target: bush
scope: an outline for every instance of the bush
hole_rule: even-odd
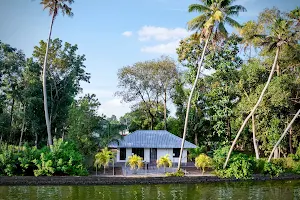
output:
[[[193,160],[201,154],[206,152],[207,150],[208,149],[204,146],[200,146],[202,147],[193,148],[188,150],[189,153],[188,158],[191,160]]]
[[[283,158],[279,158],[281,159],[274,159],[270,161],[272,162],[267,162],[267,160],[265,159],[261,159],[255,160],[255,164],[254,173],[259,174],[261,174],[273,176],[278,176],[286,170],[285,166],[287,166],[287,160]]]
[[[224,146],[226,147],[222,147],[214,151],[213,156],[213,165],[216,170],[220,170],[223,169],[223,165],[226,159],[226,157],[230,148],[230,146]],[[234,154],[235,153],[231,154],[234,155]]]
[[[241,153],[239,154],[233,155],[226,169],[219,169],[215,171],[216,175],[225,178],[232,178],[234,177],[238,179],[246,179],[252,177],[253,171],[255,164],[253,158],[246,156],[248,155],[242,154]]]
[[[58,140],[54,139],[54,143],[52,151],[47,147],[40,149],[38,149],[24,145],[18,153],[18,146],[7,145],[5,144],[1,145],[0,154],[0,175],[8,176],[21,175],[49,176],[54,175],[86,175],[88,174],[86,169],[83,165],[83,156],[79,152],[74,144],[69,142],[64,142],[60,139]]]
[[[198,168],[201,168],[202,170],[202,175],[204,174],[205,170],[205,168],[210,167],[212,167],[212,163],[213,163],[211,158],[208,156],[204,154],[200,154],[197,158],[196,156],[195,162],[195,166]]]
[[[185,174],[184,173],[181,169],[177,171],[172,173],[167,172],[166,175],[168,177],[184,177]]]
[[[15,148],[13,146],[5,144],[1,144],[0,155],[0,175],[3,175],[12,176],[16,174],[17,174],[18,158],[17,152]]]

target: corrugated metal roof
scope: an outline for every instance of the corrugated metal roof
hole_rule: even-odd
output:
[[[138,130],[126,136],[124,136],[123,140],[119,140],[119,145],[115,143],[116,144],[112,144],[108,147],[114,148],[118,148],[116,147],[123,148],[181,148],[181,146],[182,138],[179,137],[165,130]],[[197,146],[187,141],[185,141],[184,148],[196,148]]]

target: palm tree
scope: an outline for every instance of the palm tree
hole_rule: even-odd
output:
[[[97,169],[101,167],[102,165],[104,168],[104,173],[105,175],[105,170],[109,165],[110,162],[114,162],[113,161],[115,157],[115,154],[111,151],[107,149],[109,148],[105,148],[100,151],[102,152],[97,153],[95,156],[95,160],[94,165],[96,168],[96,176],[97,174]]]
[[[133,155],[128,157],[128,160],[126,164],[127,166],[128,164],[135,175],[137,172],[136,170],[142,168],[144,166],[143,159],[143,158],[137,155],[133,154]]]
[[[166,167],[167,167],[171,168],[172,166],[172,161],[170,159],[168,154],[166,154],[166,155],[159,158],[159,160],[157,160],[157,168],[159,168],[163,166],[164,168],[164,172],[166,172]]]
[[[244,7],[239,5],[231,5],[235,0],[201,0],[203,4],[191,4],[188,9],[189,12],[198,12],[202,14],[188,22],[188,30],[196,30],[200,32],[199,36],[200,36],[202,43],[202,39],[205,39],[204,49],[203,47],[202,53],[197,62],[198,66],[196,77],[191,90],[188,101],[185,120],[183,136],[180,153],[178,165],[178,171],[181,167],[181,163],[184,144],[186,136],[190,106],[194,91],[198,81],[201,70],[201,67],[204,59],[208,44],[212,36],[214,40],[221,38],[225,38],[229,35],[225,27],[226,23],[233,27],[240,28],[241,26],[238,22],[231,18],[231,16],[237,16],[241,12],[247,11]]]
[[[48,52],[50,45],[52,30],[53,24],[59,12],[60,11],[61,11],[63,15],[73,16],[72,9],[67,5],[69,4],[70,5],[75,2],[73,1],[75,0],[41,0],[41,4],[43,5],[43,9],[49,9],[49,15],[53,17],[52,18],[49,32],[47,44],[44,61],[43,68],[43,75],[42,73],[43,79],[43,89],[44,107],[45,117],[47,129],[48,139],[48,143],[51,148],[52,144],[51,127],[51,121],[50,123],[48,108],[47,95],[46,82],[47,62]]]
[[[237,141],[241,133],[246,125],[248,121],[252,116],[253,115],[260,104],[267,89],[271,81],[271,80],[276,68],[281,48],[286,45],[291,46],[291,44],[295,44],[296,41],[294,39],[296,33],[290,31],[290,28],[293,22],[285,20],[281,18],[277,18],[274,22],[271,28],[271,31],[269,36],[263,35],[257,35],[255,36],[262,39],[261,44],[262,46],[266,46],[268,47],[268,51],[272,51],[276,50],[276,52],[273,64],[267,82],[264,87],[258,100],[254,107],[252,109],[250,113],[246,118],[243,123],[238,132],[235,139],[232,144],[227,156],[227,158],[224,164],[223,168],[225,168],[229,160],[230,156]]]

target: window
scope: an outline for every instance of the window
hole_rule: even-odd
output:
[[[126,160],[126,148],[120,148],[120,160]]]
[[[178,156],[179,158],[180,152],[180,148],[173,148],[173,157],[177,158]]]
[[[133,148],[132,151],[132,153],[141,157],[144,159],[144,149],[142,148]]]

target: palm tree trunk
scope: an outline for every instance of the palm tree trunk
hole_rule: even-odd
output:
[[[279,139],[275,145],[269,157],[268,161],[269,163],[271,159],[274,152],[277,148],[280,143],[288,131],[292,126],[292,125],[296,119],[299,115],[300,113],[300,108],[293,118],[287,127],[284,132]]]
[[[167,104],[166,106],[167,100],[167,90],[165,87],[164,94],[164,129],[167,130]]]
[[[26,107],[24,104],[24,115],[22,125],[21,133],[19,143],[18,152],[19,152],[21,148],[23,135],[25,127],[25,119],[26,115],[25,117],[26,113]]]
[[[50,28],[49,35],[47,43],[46,51],[44,60],[43,71],[43,89],[44,107],[45,117],[47,129],[48,139],[48,144],[50,147],[51,149],[52,144],[51,127],[51,125],[49,117],[48,107],[47,94],[46,81],[47,75],[46,77],[47,69],[47,65],[48,51],[50,47],[50,43],[52,31],[53,24],[54,22],[55,17],[53,14]]]
[[[9,141],[12,141],[12,130],[13,132],[12,128],[13,116],[15,101],[14,97],[12,100],[12,102],[10,114],[10,130]]]
[[[274,62],[270,73],[268,79],[267,83],[265,85],[257,102],[253,108],[248,116],[247,116],[239,130],[234,141],[233,142],[229,151],[225,162],[223,166],[224,170],[229,160],[230,156],[237,141],[240,135],[247,123],[250,118],[254,113],[260,104],[267,89],[271,81],[272,77],[274,73],[278,58],[280,50],[280,48],[277,48],[276,53],[274,60]]]
[[[291,125],[289,136],[289,144],[290,150],[290,154],[293,154],[292,139],[292,127]]]
[[[188,101],[186,114],[184,128],[183,136],[181,146],[179,158],[178,162],[178,166],[177,170],[180,170],[181,166],[182,157],[184,145],[185,140],[186,136],[188,121],[189,114],[192,97],[198,81],[200,75],[201,69],[202,64],[205,56],[205,52],[207,48],[210,38],[211,33],[209,33],[204,46],[200,61],[198,63],[198,68],[195,80],[191,91],[189,97]]]
[[[256,139],[256,132],[255,121],[255,117],[253,113],[252,118],[252,125],[253,139],[253,143],[255,151],[256,159],[259,159],[259,153],[257,144]]]

